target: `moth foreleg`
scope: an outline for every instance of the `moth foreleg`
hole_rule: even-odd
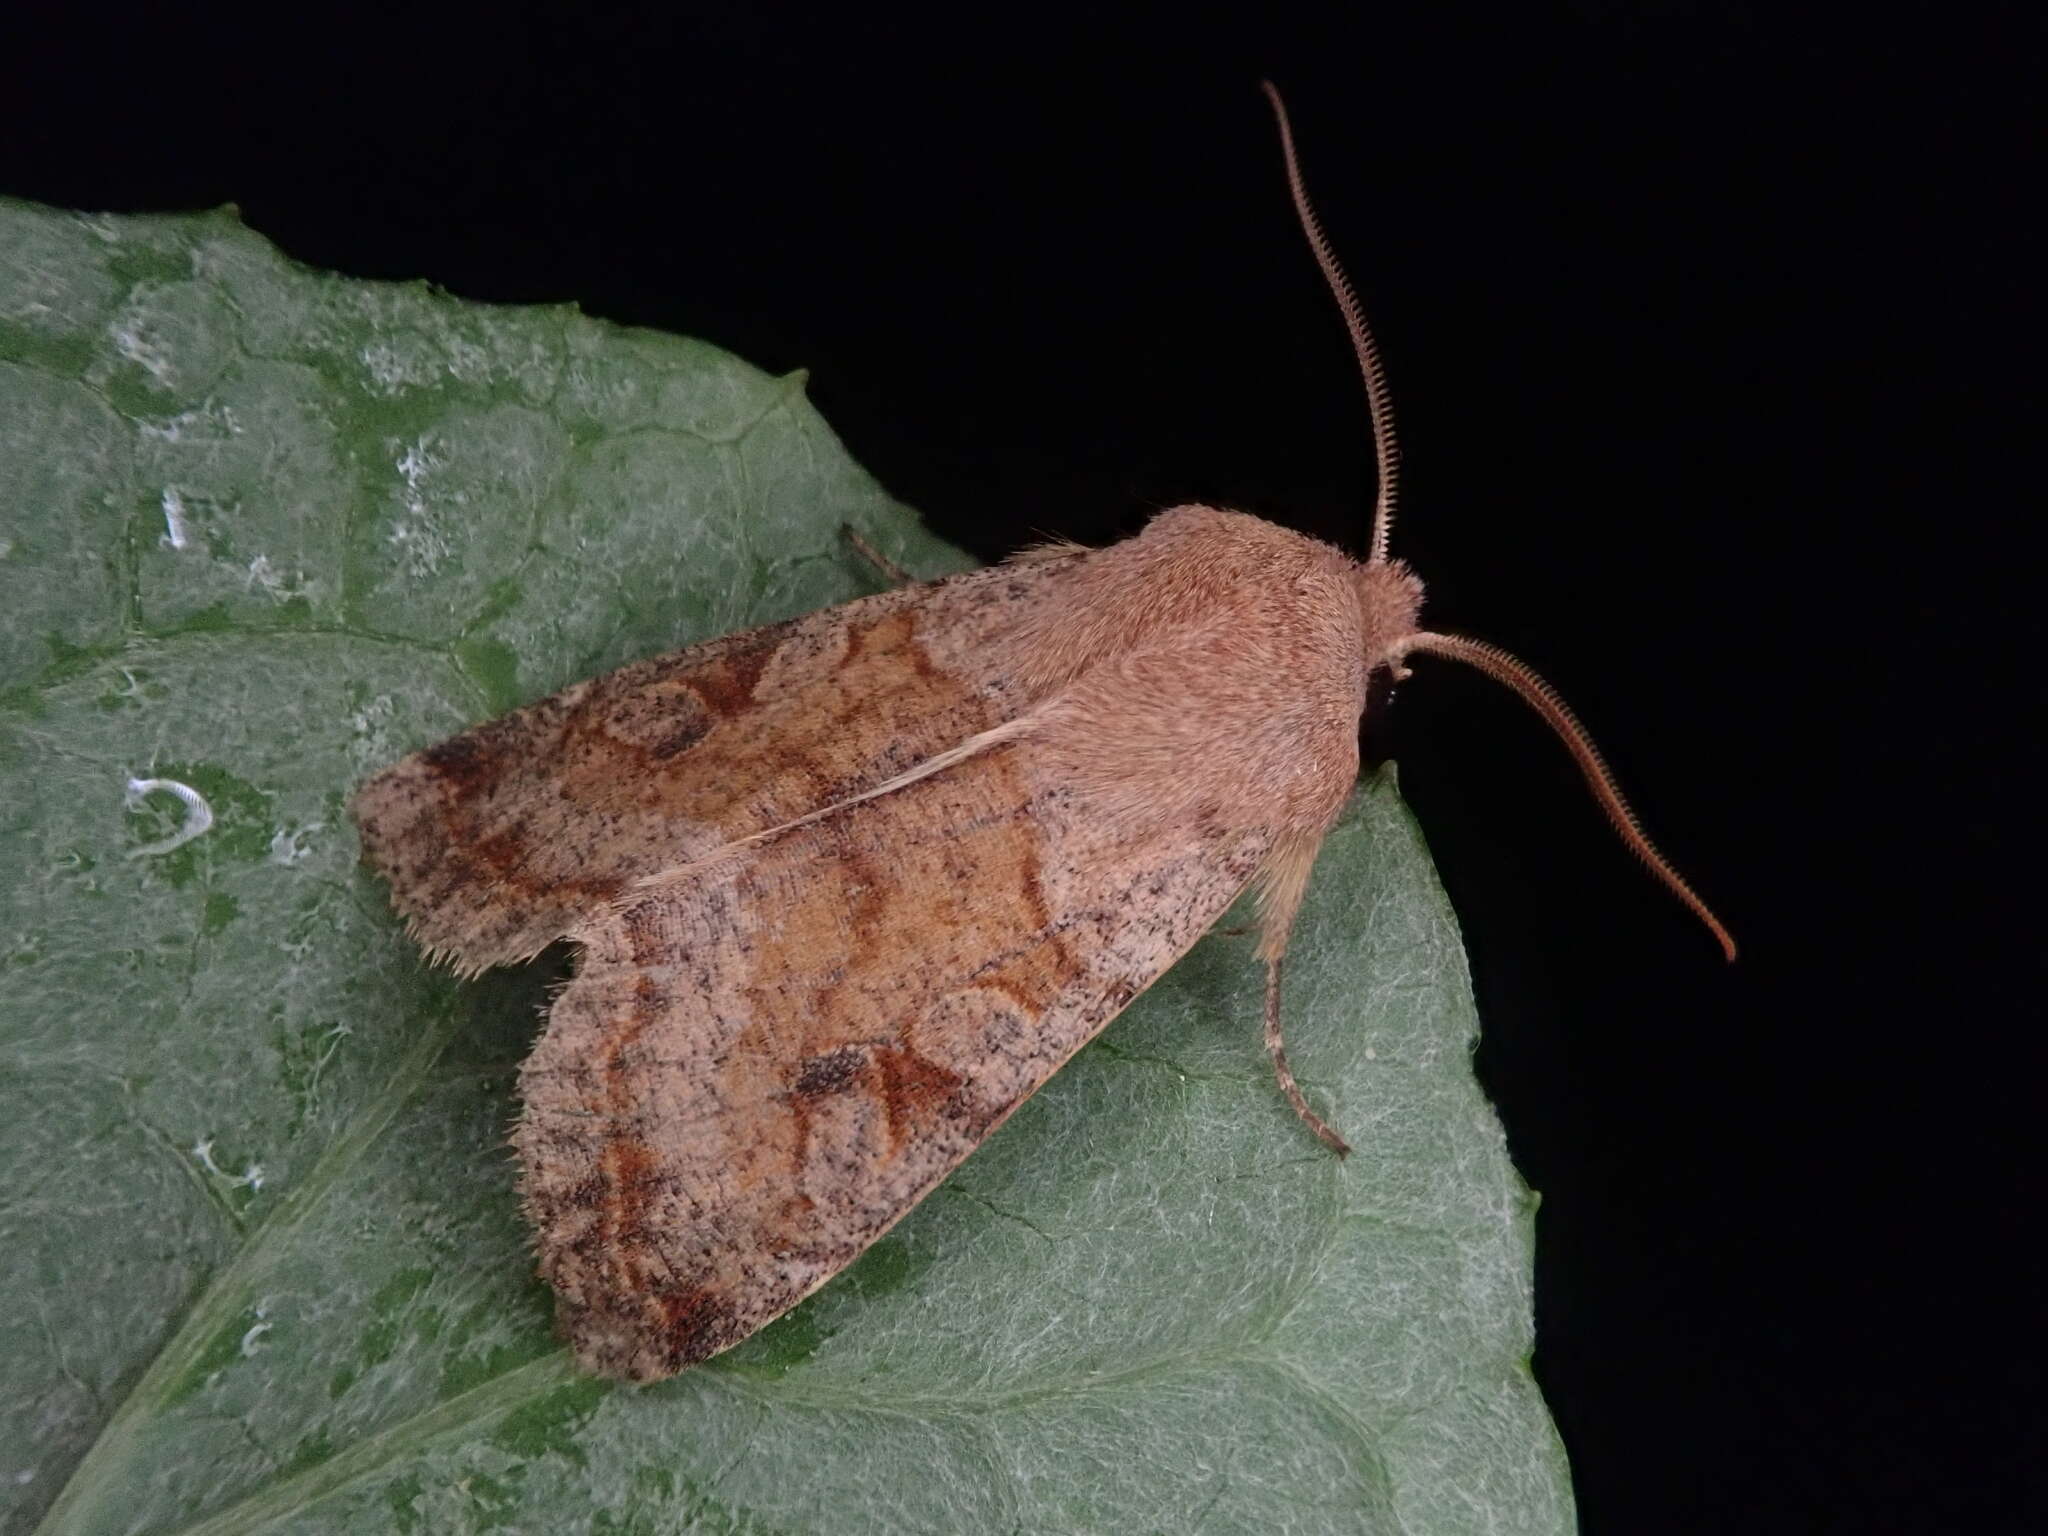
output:
[[[1295,1078],[1285,1051],[1281,1023],[1281,959],[1276,955],[1267,961],[1264,1030],[1266,1048],[1273,1065],[1281,1091],[1302,1121],[1320,1141],[1341,1157],[1348,1155],[1350,1148],[1343,1138],[1309,1106]]]
[[[1349,1154],[1349,1145],[1307,1103],[1294,1076],[1284,1048],[1281,1019],[1281,966],[1291,929],[1305,894],[1308,876],[1324,834],[1319,831],[1280,838],[1259,874],[1259,904],[1262,939],[1258,952],[1267,965],[1264,1019],[1264,1039],[1281,1091],[1302,1121],[1322,1143],[1341,1156]]]

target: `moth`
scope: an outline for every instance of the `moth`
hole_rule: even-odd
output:
[[[363,785],[352,803],[365,853],[428,955],[473,975],[573,940],[578,962],[521,1074],[516,1146],[523,1198],[566,1336],[586,1369],[635,1381],[661,1378],[736,1344],[826,1282],[903,1216],[1253,886],[1266,976],[1263,1035],[1282,1092],[1309,1130],[1340,1155],[1346,1145],[1307,1103],[1288,1066],[1281,1029],[1281,966],[1312,863],[1355,782],[1368,681],[1423,654],[1467,662],[1516,691],[1558,732],[1628,846],[1734,951],[1723,927],[1645,837],[1589,739],[1558,696],[1523,664],[1489,645],[1420,628],[1421,583],[1388,552],[1398,460],[1385,373],[1359,305],[1309,204],[1282,99],[1267,83],[1295,211],[1354,342],[1370,405],[1380,486],[1366,560],[1233,510],[1182,505],[1104,550],[1050,543],[988,569],[895,590],[623,667],[408,757]]]

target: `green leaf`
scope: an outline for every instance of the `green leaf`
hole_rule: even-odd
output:
[[[84,218],[0,207],[0,1032],[0,1524],[58,1532],[467,1531],[1564,1531],[1572,1524],[1565,1462],[1528,1370],[1532,1206],[1468,1068],[1476,1024],[1453,920],[1389,774],[1365,789],[1324,853],[1290,964],[1290,1046],[1309,1095],[1357,1146],[1339,1163],[1306,1136],[1275,1089],[1259,1040],[1259,977],[1247,937],[1211,937],[836,1284],[726,1357],[645,1390],[579,1379],[557,1347],[517,1210],[503,1137],[549,975],[528,971],[465,987],[423,969],[358,860],[343,797],[366,773],[474,721],[630,658],[848,598],[876,584],[840,540],[843,522],[927,574],[960,564],[848,459],[801,392],[701,343],[614,329],[565,309],[500,310],[297,270],[230,217]]]

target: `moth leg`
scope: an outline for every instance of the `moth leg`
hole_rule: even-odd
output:
[[[893,586],[917,585],[920,579],[882,553],[851,524],[842,524],[842,535],[853,549]]]
[[[1351,1150],[1342,1137],[1310,1108],[1301,1092],[1285,1053],[1281,1022],[1281,964],[1294,921],[1306,891],[1308,876],[1324,835],[1320,832],[1285,837],[1275,846],[1260,874],[1259,908],[1262,939],[1258,952],[1267,965],[1264,1022],[1265,1044],[1283,1094],[1310,1132],[1341,1157]]]
[[[1349,1144],[1309,1106],[1297,1083],[1286,1055],[1281,1029],[1281,959],[1276,955],[1268,960],[1264,1026],[1265,1044],[1283,1094],[1303,1122],[1318,1139],[1340,1157],[1349,1155]]]

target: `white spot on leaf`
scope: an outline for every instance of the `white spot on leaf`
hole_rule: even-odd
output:
[[[302,573],[294,572],[288,574],[279,570],[266,555],[258,554],[248,563],[246,587],[259,588],[274,599],[283,600],[304,586]]]
[[[240,1354],[245,1358],[253,1357],[263,1336],[275,1326],[268,1320],[269,1300],[257,1302],[253,1309],[256,1320],[244,1333],[240,1342]]]
[[[433,453],[428,439],[423,437],[407,447],[395,464],[404,484],[399,494],[403,511],[387,536],[387,541],[401,552],[409,574],[417,578],[432,574],[450,552],[449,541],[431,511],[426,481],[444,462]]]
[[[310,848],[303,845],[300,840],[323,828],[324,824],[316,821],[301,827],[296,826],[279,829],[273,836],[268,847],[267,859],[270,863],[288,867],[297,864],[310,855]]]
[[[243,429],[232,407],[209,401],[204,405],[182,411],[159,422],[139,422],[137,428],[143,437],[169,444],[188,444],[198,446],[221,444],[242,433]]]
[[[175,384],[175,373],[168,355],[134,323],[119,323],[110,328],[114,346],[121,356],[141,367],[161,386],[168,388]]]
[[[185,813],[181,827],[171,835],[129,850],[126,856],[132,858],[155,856],[170,852],[204,834],[213,825],[213,815],[210,805],[198,791],[178,781],[158,778],[131,778],[126,782],[125,805],[132,812],[139,808],[148,795],[157,792],[169,793],[184,803]]]
[[[265,1171],[259,1163],[250,1163],[240,1175],[230,1174],[216,1163],[213,1157],[213,1140],[206,1138],[195,1143],[191,1152],[209,1174],[234,1187],[247,1187],[252,1190],[261,1190],[265,1181]]]
[[[161,503],[166,529],[159,543],[174,550],[184,550],[190,542],[190,528],[182,495],[176,488],[168,487],[162,493]]]

